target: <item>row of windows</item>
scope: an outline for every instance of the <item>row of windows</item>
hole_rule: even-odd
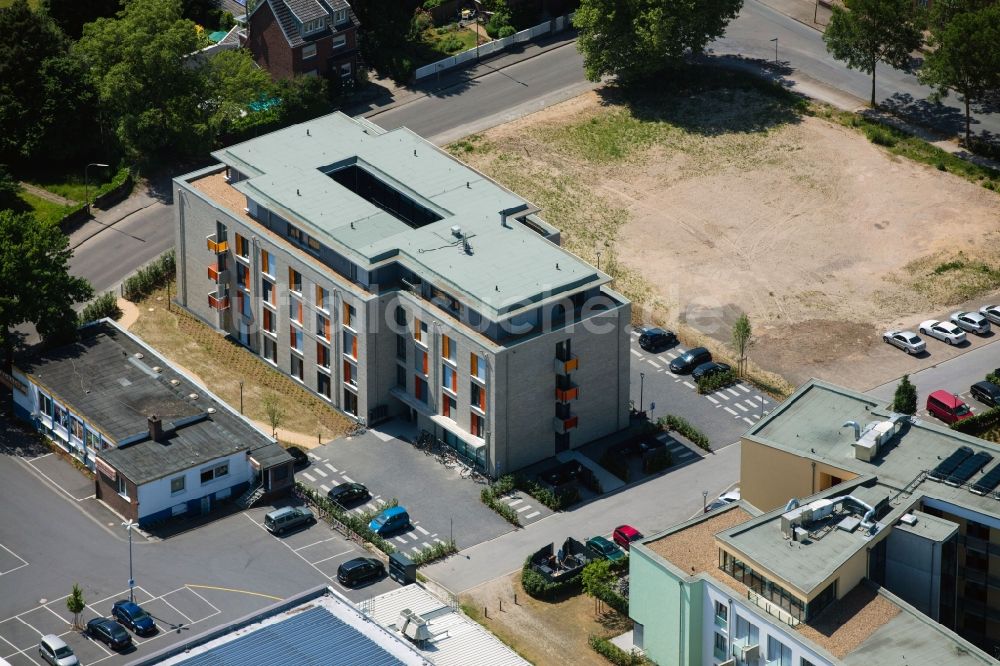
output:
[[[203,485],[228,475],[229,473],[229,467],[228,462],[203,469],[200,473],[200,483]],[[186,477],[182,475],[170,479],[170,493],[174,495],[184,492],[186,485]]]

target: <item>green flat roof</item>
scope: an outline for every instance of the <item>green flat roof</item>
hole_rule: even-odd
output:
[[[237,190],[369,270],[389,261],[401,262],[429,282],[455,295],[494,319],[551,296],[570,293],[609,283],[610,277],[511,218],[502,225],[502,213],[523,216],[538,208],[404,128],[386,132],[361,119],[354,119],[337,112],[214,152],[213,156],[248,177],[233,185]],[[354,164],[443,218],[415,229],[338,183],[326,173]],[[450,229],[458,225],[471,248],[468,252]]]

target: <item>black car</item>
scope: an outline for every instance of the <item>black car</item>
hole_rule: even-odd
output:
[[[983,403],[992,407],[1000,406],[1000,386],[991,382],[985,381],[981,381],[974,384],[970,388],[970,393],[972,397]]]
[[[133,643],[130,634],[118,623],[108,618],[98,617],[87,622],[86,629],[87,635],[103,642],[113,649],[120,650],[130,647]]]
[[[650,328],[643,331],[640,336],[638,343],[641,348],[647,351],[655,351],[677,343],[677,338],[674,332],[660,328]]]
[[[371,495],[367,488],[362,484],[354,482],[343,483],[335,487],[328,492],[328,498],[333,501],[339,504],[344,505],[361,500],[367,500]]]
[[[728,364],[711,361],[697,366],[692,372],[692,378],[696,381],[700,380],[703,378],[724,372],[728,372],[732,369]]]
[[[149,614],[136,603],[126,600],[119,600],[114,603],[112,610],[112,616],[120,623],[134,632],[139,635],[149,635],[155,633],[157,629],[155,622]]]
[[[294,446],[286,447],[286,450],[292,457],[294,461],[294,468],[303,468],[309,466],[310,460],[308,456],[301,448]]]
[[[711,353],[703,347],[697,347],[686,352],[682,355],[671,361],[669,365],[670,371],[676,374],[685,374],[689,373],[699,366],[712,360]]]
[[[651,438],[642,441],[639,445],[639,451],[644,457],[662,451],[666,449],[666,443],[659,439]]]
[[[337,576],[338,581],[344,585],[353,586],[365,581],[380,578],[385,574],[385,567],[379,559],[359,557],[345,562],[338,567]]]

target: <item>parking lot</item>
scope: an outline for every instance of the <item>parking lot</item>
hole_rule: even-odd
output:
[[[669,362],[686,352],[687,348],[679,344],[653,354],[642,349],[638,345],[639,332],[632,331],[631,396],[637,406],[643,404],[653,420],[670,413],[683,417],[708,436],[715,450],[738,441],[746,429],[774,408],[774,400],[756,390],[753,386],[740,382],[731,387],[702,395],[697,392],[696,384],[689,375],[676,375],[669,370]]]
[[[433,456],[426,455],[403,439],[412,435],[404,423],[392,422],[358,436],[340,439],[309,451],[311,465],[296,472],[296,479],[325,493],[338,484],[352,481],[364,484],[373,496],[371,500],[349,508],[356,512],[372,511],[395,498],[407,510],[413,524],[411,529],[392,536],[389,542],[410,555],[452,537],[462,549],[512,530],[510,525],[480,501],[481,484],[461,477],[459,467],[446,467]],[[511,498],[525,525],[546,515],[527,496]]]

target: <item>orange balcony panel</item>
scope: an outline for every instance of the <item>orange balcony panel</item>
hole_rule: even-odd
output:
[[[566,402],[578,399],[579,395],[579,387],[575,386],[567,389],[556,389],[556,399],[561,402]]]
[[[211,251],[217,254],[221,254],[228,251],[228,241],[216,242],[214,235],[207,237],[207,248]]]
[[[559,417],[554,417],[553,422],[554,429],[558,433],[564,433],[577,427],[578,425],[578,415],[571,415],[565,418]]]
[[[213,281],[218,282],[219,280],[219,272],[217,264],[213,264],[209,266],[208,265],[207,270],[208,278]]]
[[[554,361],[554,367],[556,374],[568,374],[578,369],[579,363],[578,357],[574,356],[567,360],[561,360],[557,358]]]
[[[578,424],[578,417],[574,415],[564,421],[564,429],[569,430],[576,428]]]
[[[228,296],[220,297],[210,294],[209,293],[208,298],[209,306],[220,311],[228,309],[230,306],[230,300]]]

